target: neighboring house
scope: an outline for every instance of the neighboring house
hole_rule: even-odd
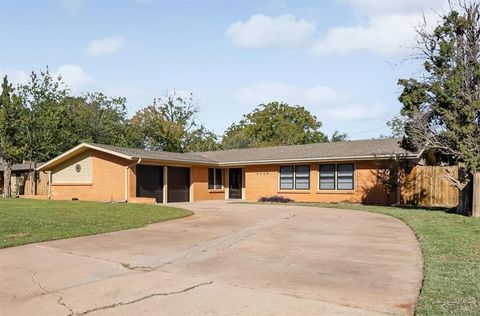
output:
[[[50,199],[73,200],[114,201],[156,203],[233,199],[255,201],[262,196],[281,195],[297,201],[347,202],[368,203],[389,203],[386,193],[379,184],[375,175],[379,161],[398,158],[408,162],[417,160],[419,155],[407,152],[400,147],[398,139],[376,139],[300,145],[228,150],[211,152],[187,153],[176,153],[125,148],[106,145],[84,143],[45,163],[38,170],[51,172],[49,195]]]
[[[25,162],[21,164],[16,164],[12,165],[11,184],[11,188],[12,196],[33,195],[46,196],[48,193],[48,174],[45,172],[36,172],[35,168],[35,164],[32,162]],[[0,195],[3,194],[4,184],[4,166],[0,164]],[[33,182],[36,178],[36,193],[34,193],[35,187]],[[41,163],[37,163],[37,168],[43,164]]]

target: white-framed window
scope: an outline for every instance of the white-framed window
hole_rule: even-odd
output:
[[[294,166],[281,166],[280,169],[280,189],[283,190],[292,190],[294,187]]]
[[[337,164],[337,189],[340,190],[353,190],[354,188],[354,166],[351,162],[347,164]]]
[[[208,168],[208,189],[212,190],[215,189],[222,189],[223,187],[223,180],[222,182],[223,176],[223,169],[217,168]]]
[[[353,163],[342,163],[338,164],[319,164],[319,190],[354,190],[354,181],[355,169]]]
[[[295,166],[295,189],[298,190],[309,190],[310,188],[310,166],[308,165],[297,165],[299,166]]]
[[[310,190],[310,165],[299,165],[291,166],[280,166],[280,183],[279,188],[282,190]]]
[[[335,164],[323,164],[319,166],[319,189],[322,190],[335,190],[336,185],[335,184],[335,173],[336,169]]]

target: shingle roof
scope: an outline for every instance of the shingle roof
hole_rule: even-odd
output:
[[[234,163],[259,161],[282,160],[319,159],[331,159],[380,156],[385,155],[413,155],[400,147],[400,139],[371,139],[369,140],[356,140],[348,141],[319,143],[302,145],[282,146],[242,149],[206,152],[198,153],[203,156],[223,163]]]
[[[21,164],[16,164],[12,165],[12,171],[26,171],[35,169],[33,163],[23,163]],[[4,170],[4,165],[0,165],[0,172],[3,172]],[[37,168],[41,166],[44,163],[37,163]]]
[[[141,158],[145,160],[156,161],[179,162],[195,164],[204,164],[221,166],[250,164],[285,163],[293,162],[354,160],[384,158],[389,158],[395,155],[401,155],[410,158],[418,157],[416,153],[410,153],[401,148],[399,139],[373,139],[371,140],[358,140],[328,143],[324,143],[256,148],[190,153],[179,153],[138,149],[99,144],[91,144],[83,143],[44,164],[39,170],[49,170],[52,166],[68,159],[80,152],[88,148],[102,151],[132,160]]]
[[[280,146],[242,149],[225,150],[193,153],[178,153],[127,148],[108,145],[92,144],[94,146],[113,151],[136,158],[152,160],[161,160],[219,164],[294,160],[325,159],[323,160],[333,159],[373,158],[377,156],[404,155],[415,155],[406,151],[400,147],[400,139],[371,139],[369,140],[355,140],[349,141],[320,143],[303,145]]]
[[[215,163],[216,161],[202,156],[200,153],[180,153],[160,151],[144,150],[143,149],[127,148],[109,145],[99,144],[90,144],[107,150],[113,151],[129,156],[133,158],[139,158],[151,160],[166,160],[171,161],[194,162]]]

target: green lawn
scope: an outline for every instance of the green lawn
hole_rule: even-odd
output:
[[[140,227],[157,222],[184,217],[192,214],[192,212],[177,208],[153,205],[135,204],[61,201],[16,199],[0,199],[0,248],[16,246],[35,242],[89,235]]]
[[[480,218],[471,218],[448,213],[443,210],[408,209],[391,207],[344,204],[301,203],[310,206],[350,209],[374,212],[389,215],[400,219],[412,228],[420,242],[422,248],[424,260],[424,283],[416,310],[416,315],[480,315]]]

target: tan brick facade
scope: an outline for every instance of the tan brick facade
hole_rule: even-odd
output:
[[[244,200],[255,201],[264,196],[279,195],[298,201],[374,203],[386,203],[387,194],[377,184],[375,176],[376,165],[374,161],[355,161],[354,190],[334,190],[330,191],[319,190],[318,163],[310,163],[310,190],[279,190],[279,174],[280,164],[258,165],[243,166],[244,176]],[[91,160],[92,172],[92,183],[85,183],[85,177],[76,182],[75,176],[70,176],[71,182],[62,178],[63,183],[52,183],[51,190],[51,198],[65,200],[77,199],[82,200],[105,201],[124,201],[127,194],[130,202],[154,203],[153,199],[136,197],[136,161],[127,160],[110,154],[94,150],[89,150],[52,168],[52,176],[55,180],[55,173],[71,174],[76,162]],[[191,177],[190,195],[192,201],[211,200],[224,200],[229,189],[208,190],[208,166],[164,163],[144,161],[140,164],[152,164],[164,166],[179,166],[190,167]],[[223,185],[228,187],[228,168],[223,168]],[[128,169],[128,183],[125,183],[125,176]]]
[[[251,201],[255,201],[259,198],[265,196],[279,195],[290,198],[296,201],[309,202],[341,202],[364,203],[386,203],[387,196],[383,189],[378,186],[375,175],[376,165],[374,161],[359,161],[354,163],[355,167],[354,184],[354,190],[319,190],[319,184],[318,171],[319,163],[310,163],[310,190],[280,190],[279,185],[279,174],[280,164],[270,165],[254,165],[245,167],[245,174],[246,200]]]
[[[90,201],[125,201],[125,167],[127,164],[127,160],[97,151],[90,150],[82,154],[86,157],[90,157],[92,162],[92,183],[87,183],[81,182],[76,184],[74,176],[71,183],[51,184],[51,198],[58,200],[70,200],[74,199]],[[60,172],[65,168],[70,168],[75,157],[55,167],[52,171],[52,178],[55,178],[55,172]]]
[[[204,166],[194,166],[193,169],[193,195],[194,201],[209,200],[221,200],[225,199],[225,188],[218,190],[208,190],[208,167]],[[225,186],[225,175],[226,173],[224,169],[223,174],[223,186]]]

